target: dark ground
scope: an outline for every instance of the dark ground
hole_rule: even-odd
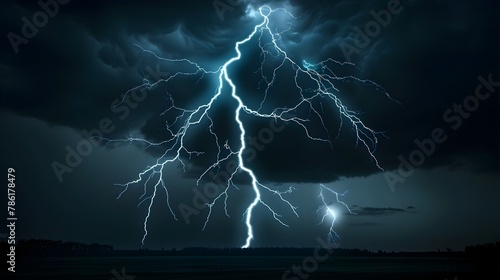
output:
[[[292,272],[287,275],[283,274],[294,265],[301,266],[304,259],[311,256],[285,256],[281,257],[251,256],[137,256],[129,257],[72,257],[60,258],[56,257],[46,258],[41,257],[22,259],[17,262],[15,277],[9,272],[7,279],[67,280],[78,279],[150,280],[155,279],[279,279],[425,279],[455,280],[472,279],[500,279],[499,275],[498,261],[494,263],[479,259],[461,258],[426,258],[404,257],[343,257],[331,256],[326,261],[318,262],[318,268],[307,271],[301,269],[302,277]]]
[[[106,245],[56,241],[39,239],[17,242],[15,261],[15,273],[8,272],[9,263],[5,261],[1,279],[43,280],[100,279],[114,280],[193,279],[234,279],[238,280],[253,279],[265,280],[270,279],[282,280],[326,279],[330,280],[357,279],[423,279],[427,280],[500,279],[500,242],[469,246],[464,251],[440,250],[432,252],[375,252],[357,249],[320,247],[314,248],[217,248],[195,247],[167,250],[114,250],[112,246]],[[1,252],[8,252],[9,248],[6,242],[0,242]]]

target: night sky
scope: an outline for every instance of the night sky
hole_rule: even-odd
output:
[[[148,147],[144,143],[112,142],[93,137],[98,129],[107,140],[138,136],[153,143],[166,140],[170,134],[164,123],[174,120],[179,111],[165,111],[174,99],[177,106],[193,109],[211,99],[217,88],[217,75],[183,76],[151,88],[120,104],[127,91],[148,81],[152,83],[183,71],[193,71],[188,64],[161,61],[140,48],[147,49],[164,58],[195,60],[201,67],[215,71],[235,54],[234,43],[247,37],[262,19],[257,10],[264,3],[273,8],[286,8],[296,19],[282,12],[271,18],[274,30],[282,31],[280,45],[301,68],[304,60],[312,64],[329,59],[351,62],[356,66],[329,64],[335,75],[374,81],[379,87],[350,78],[336,81],[337,97],[370,128],[380,133],[374,154],[383,172],[357,137],[349,121],[341,120],[332,102],[325,100],[315,103],[325,122],[306,109],[293,112],[309,119],[310,135],[331,139],[331,143],[309,140],[299,124],[259,118],[242,113],[247,135],[258,142],[248,142],[246,164],[268,187],[285,192],[291,185],[295,190],[284,195],[297,208],[298,218],[278,197],[267,194],[266,199],[290,227],[282,226],[262,204],[254,209],[252,220],[255,238],[251,246],[313,246],[328,233],[329,223],[319,225],[320,183],[346,195],[341,198],[358,215],[352,215],[339,206],[335,227],[342,247],[382,250],[411,250],[462,249],[470,245],[500,240],[499,111],[500,107],[499,1],[318,1],[161,1],[149,3],[142,1],[59,1],[44,19],[42,6],[34,1],[3,1],[0,5],[1,22],[0,87],[1,171],[7,173],[8,166],[16,169],[17,238],[36,238],[109,244],[119,249],[140,248],[148,200],[138,206],[145,182],[134,185],[118,199],[123,187],[115,185],[137,179],[138,174],[164,154],[167,145]],[[181,207],[190,206],[212,181],[207,175],[196,188],[196,179],[211,165],[218,150],[206,121],[187,136],[190,149],[205,152],[199,156],[183,153],[184,170],[179,162],[164,167],[163,178],[169,191],[170,205],[179,220],[175,221],[167,206],[164,189],[159,186],[150,216],[145,248],[200,246],[239,247],[246,240],[245,209],[254,199],[248,175],[237,173],[227,201],[230,218],[225,215],[222,199],[214,206],[206,230],[202,230],[209,208],[199,209],[185,221]],[[242,58],[228,70],[244,102],[256,110],[263,99],[265,86],[260,79],[261,53],[256,39],[242,46]],[[240,131],[234,121],[236,102],[226,90],[210,110],[221,147],[226,142],[237,151]],[[268,112],[277,107],[291,106],[297,96],[292,67],[281,68],[261,110]],[[269,77],[276,66],[269,55],[262,72]],[[86,153],[68,164],[67,156],[79,147]],[[154,189],[149,185],[147,197]]]

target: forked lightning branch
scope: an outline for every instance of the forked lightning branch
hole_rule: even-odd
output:
[[[329,58],[317,63],[311,63],[304,60],[299,62],[293,60],[288,54],[283,40],[284,34],[290,30],[295,19],[294,15],[285,9],[263,6],[256,10],[249,11],[255,18],[261,18],[247,37],[235,43],[233,56],[216,68],[208,69],[187,58],[165,58],[150,50],[145,49],[137,45],[145,54],[161,61],[179,65],[183,69],[193,70],[174,72],[168,77],[152,83],[147,80],[142,84],[129,90],[126,94],[138,90],[155,88],[179,81],[181,77],[198,76],[202,79],[214,78],[216,85],[209,101],[190,108],[181,107],[169,94],[170,106],[163,112],[176,113],[175,121],[166,124],[166,140],[155,142],[140,137],[130,137],[123,139],[103,139],[110,143],[137,143],[152,147],[165,148],[160,157],[152,164],[139,173],[135,179],[120,185],[124,188],[119,197],[133,186],[143,187],[144,191],[140,203],[147,205],[147,213],[143,224],[144,234],[142,240],[143,246],[148,234],[148,222],[151,216],[152,207],[161,192],[166,196],[166,203],[174,219],[178,219],[170,204],[170,186],[165,179],[166,166],[181,165],[185,170],[188,160],[204,153],[190,148],[188,132],[203,125],[211,133],[212,145],[208,140],[206,146],[216,149],[216,155],[199,177],[197,183],[206,178],[211,171],[217,170],[228,161],[237,160],[237,166],[223,187],[223,191],[207,204],[208,208],[204,229],[212,216],[212,207],[218,203],[223,203],[225,215],[229,216],[227,207],[230,190],[245,186],[237,186],[235,176],[242,174],[248,177],[253,194],[251,202],[247,205],[243,215],[246,237],[241,248],[248,248],[255,237],[252,222],[260,217],[254,217],[254,210],[258,207],[264,208],[275,221],[284,226],[289,227],[284,215],[299,217],[296,206],[290,202],[289,196],[293,195],[293,188],[281,191],[259,181],[259,175],[246,165],[243,157],[246,146],[245,140],[247,135],[248,119],[266,119],[298,127],[312,142],[321,142],[332,148],[335,138],[329,135],[339,135],[343,126],[350,126],[356,138],[356,144],[367,152],[376,167],[382,170],[375,156],[379,133],[365,125],[356,112],[346,107],[338,96],[340,91],[335,84],[339,82],[357,82],[375,88],[390,99],[392,99],[382,87],[374,82],[351,76],[337,75],[332,67],[355,67],[353,63],[339,61]],[[261,94],[257,103],[245,102],[237,85],[233,80],[234,76],[229,67],[244,56],[251,56],[243,53],[240,46],[254,44],[260,49],[259,57],[249,57],[249,59],[260,59],[260,69],[256,72],[261,74]],[[238,140],[236,145],[215,132],[215,105],[223,95],[235,101],[233,120],[238,129]],[[293,105],[270,104],[269,94],[284,69],[291,71],[293,81],[297,94]],[[320,207],[321,221],[325,221],[327,216],[332,216],[329,237],[334,238],[339,237],[333,230],[334,214],[327,204],[324,195],[333,195],[338,203],[352,213],[346,205],[339,200],[339,194],[321,184]],[[340,117],[338,132],[330,132],[325,120],[325,109],[335,110]],[[279,28],[271,23],[275,16],[287,22],[286,26]],[[320,135],[310,128],[313,119],[318,122],[323,131]],[[286,207],[286,213],[277,213],[275,205],[276,201]],[[271,201],[266,197],[273,197],[278,199]],[[290,100],[290,95],[282,98]],[[243,114],[252,118],[242,118]]]

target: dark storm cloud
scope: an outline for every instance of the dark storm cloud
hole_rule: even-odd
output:
[[[171,65],[160,63],[133,45],[135,43],[168,58],[186,57],[198,61],[208,68],[215,67],[234,53],[234,42],[251,33],[252,19],[245,15],[246,2],[225,13],[222,22],[210,1],[161,2],[149,5],[139,1],[72,1],[60,7],[60,12],[27,43],[19,45],[19,53],[15,55],[6,36],[9,32],[21,33],[22,16],[30,17],[41,8],[32,1],[2,2],[0,34],[4,34],[0,64],[0,109],[19,115],[33,117],[54,125],[63,125],[79,130],[97,128],[101,119],[107,117],[112,119],[117,128],[110,137],[118,137],[140,131],[150,140],[165,140],[164,123],[173,115],[158,116],[169,104],[165,91],[188,107],[207,99],[214,89],[213,78],[198,84],[187,78],[152,90],[143,101],[122,120],[123,112],[115,112],[111,106],[125,91],[141,83],[148,69],[159,67],[162,73],[180,71]],[[340,71],[371,79],[383,86],[401,105],[386,98],[381,92],[354,82],[338,84],[345,91],[339,96],[350,109],[364,113],[359,116],[370,128],[386,132],[390,139],[381,136],[376,156],[387,171],[398,167],[398,155],[406,156],[415,148],[414,139],[428,138],[435,127],[445,127],[449,138],[424,164],[422,168],[442,166],[475,166],[478,171],[497,170],[499,130],[485,127],[498,128],[498,109],[498,91],[489,99],[480,104],[480,108],[455,131],[449,129],[442,116],[445,111],[474,93],[478,75],[493,74],[493,80],[498,80],[498,25],[488,24],[497,20],[498,2],[494,1],[471,2],[467,1],[443,1],[436,3],[420,1],[401,1],[402,10],[365,48],[350,57],[363,71],[344,69]],[[248,163],[263,181],[288,182],[325,182],[348,176],[365,176],[379,171],[361,144],[357,145],[351,128],[345,121],[341,136],[333,142],[333,150],[328,144],[309,141],[299,126],[289,123]],[[387,2],[345,1],[279,1],[269,5],[288,5],[298,17],[291,30],[282,37],[292,58],[314,62],[330,57],[346,61],[340,43],[353,44],[354,27],[364,28],[367,23],[374,20],[370,12],[386,9]],[[253,73],[258,65],[258,53],[250,48],[254,55],[243,62],[234,78],[248,91],[242,95],[251,103],[251,93],[257,87],[245,72]],[[231,100],[225,98],[222,113],[214,113],[213,117],[221,120],[218,130],[228,138],[234,137],[238,129],[230,122]],[[213,160],[214,151],[207,151],[204,157],[197,158],[186,176],[195,177]],[[262,128],[269,127],[269,122],[248,117],[248,135],[257,137]],[[207,131],[200,130],[190,145],[207,148]],[[338,118],[327,110],[327,123],[333,136],[338,128]],[[291,91],[292,82],[284,78],[278,82],[275,94]],[[317,122],[312,125],[312,132],[325,135]],[[162,151],[151,149],[151,153],[158,154]],[[274,101],[288,101],[280,97]]]
[[[73,1],[60,7],[60,11],[48,24],[39,30],[37,35],[26,44],[19,45],[19,55],[13,55],[13,50],[6,36],[2,43],[2,63],[5,68],[2,75],[2,108],[17,114],[36,117],[54,124],[61,124],[79,129],[95,127],[100,119],[110,114],[110,104],[125,91],[141,82],[141,53],[132,43],[154,45],[163,54],[168,49],[172,56],[186,55],[186,52],[202,54],[224,51],[224,48],[215,48],[217,37],[210,41],[205,40],[212,37],[210,22],[220,24],[214,14],[211,3],[194,5],[174,5],[165,1],[154,9],[139,2],[123,2]],[[12,32],[20,34],[23,23],[20,19],[24,16],[30,19],[34,13],[41,9],[34,1],[22,3],[4,3],[1,34]],[[149,110],[143,106],[137,110],[137,119]],[[234,37],[234,31],[228,30],[226,37]],[[230,24],[232,17],[228,17],[226,24]],[[197,21],[207,23],[200,27]]]
[[[350,223],[347,225],[352,226],[374,226],[381,225],[381,223],[369,222],[362,222],[358,223]]]
[[[378,207],[356,207],[355,211],[358,216],[374,216],[372,217],[385,216],[398,214],[417,213],[417,212],[413,210],[415,207],[410,206],[405,209],[401,208],[385,207],[380,208]]]
[[[351,55],[352,60],[362,67],[364,71],[356,75],[378,81],[401,105],[387,99],[379,93],[362,86],[350,84],[342,100],[351,108],[364,112],[359,116],[370,127],[379,131],[385,131],[389,139],[380,136],[379,147],[375,154],[384,170],[396,169],[400,165],[399,154],[407,159],[409,154],[418,148],[413,141],[430,138],[434,128],[442,128],[448,137],[445,143],[436,145],[436,152],[426,158],[421,168],[434,168],[440,166],[481,166],[473,171],[489,172],[499,170],[498,130],[499,124],[498,117],[498,86],[487,100],[480,102],[478,109],[465,118],[460,118],[464,123],[454,129],[457,123],[444,120],[443,114],[453,108],[454,104],[463,104],[467,97],[474,95],[479,76],[486,78],[491,74],[494,81],[499,81],[498,62],[498,26],[487,24],[497,20],[498,3],[491,1],[474,4],[463,1],[458,2],[442,1],[438,3],[401,1],[403,9],[398,15],[393,15],[392,21],[358,54]],[[275,141],[260,154],[252,167],[266,178],[278,181],[301,181],[318,182],[332,180],[345,176],[362,176],[379,172],[361,144],[354,148],[355,139],[349,128],[343,130],[341,138],[335,141],[333,150],[321,143],[312,144],[295,128],[290,126],[276,137]],[[296,9],[305,15],[314,14],[298,24],[303,33],[302,40],[297,49],[312,53],[310,57],[321,59],[329,55],[343,60],[344,56],[339,46],[342,42],[353,44],[351,37],[355,27],[363,28],[374,19],[369,12],[384,10],[386,2],[375,4],[364,1],[331,2],[322,6],[316,6],[310,1]],[[330,126],[334,132],[337,126],[332,122]],[[305,30],[321,30],[321,33],[309,32]],[[289,172],[279,172],[281,168]],[[457,113],[448,114],[457,117]],[[323,51],[317,53],[318,47]]]

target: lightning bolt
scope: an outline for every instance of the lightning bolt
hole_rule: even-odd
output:
[[[336,192],[327,187],[320,183],[320,193],[318,197],[322,200],[322,205],[317,211],[318,215],[323,211],[323,215],[318,225],[323,224],[327,218],[331,217],[330,226],[329,230],[328,237],[332,242],[334,242],[340,239],[340,236],[335,232],[334,228],[334,224],[337,218],[337,214],[336,209],[334,209],[331,203],[327,203],[326,200],[325,195],[323,191],[333,194],[335,197],[336,203],[342,205],[350,214],[357,215],[357,213],[351,211],[347,204],[341,201],[339,197],[343,197],[348,191],[341,193]]]
[[[208,212],[203,228],[205,229],[210,219],[213,207],[219,200],[223,200],[225,214],[229,217],[227,206],[230,187],[238,188],[232,179],[239,172],[246,174],[251,178],[251,186],[255,196],[244,212],[244,218],[247,231],[247,236],[242,248],[248,248],[254,238],[252,223],[252,212],[259,204],[268,209],[275,220],[284,226],[289,227],[282,219],[282,215],[275,211],[263,197],[264,192],[278,198],[295,216],[299,217],[295,206],[285,197],[295,190],[291,187],[284,191],[278,191],[260,182],[256,174],[244,163],[243,156],[246,146],[245,140],[246,130],[240,115],[245,114],[255,117],[293,123],[300,127],[308,138],[314,141],[326,142],[333,148],[330,133],[322,117],[323,107],[322,100],[328,100],[340,113],[340,127],[337,133],[338,138],[344,122],[348,122],[352,127],[357,139],[356,144],[361,143],[377,167],[382,170],[375,156],[378,132],[369,128],[358,118],[357,113],[348,109],[336,95],[340,91],[335,87],[334,82],[353,80],[374,87],[392,99],[381,86],[371,81],[351,76],[338,76],[331,69],[331,65],[339,65],[356,66],[348,62],[342,62],[329,58],[316,64],[312,64],[304,60],[300,65],[290,58],[282,45],[281,35],[291,28],[291,24],[279,31],[270,27],[270,17],[276,13],[282,13],[292,19],[296,18],[284,8],[273,9],[266,5],[258,9],[262,20],[246,38],[235,43],[234,50],[236,55],[214,70],[209,70],[186,58],[176,59],[164,58],[151,51],[135,45],[145,53],[165,62],[182,64],[193,69],[190,71],[178,72],[152,83],[146,78],[142,84],[126,92],[124,96],[135,90],[150,89],[172,81],[181,76],[190,76],[199,77],[198,81],[208,76],[214,76],[217,80],[217,87],[209,102],[202,104],[195,108],[184,108],[176,104],[174,98],[168,94],[171,105],[161,114],[176,113],[176,120],[166,124],[167,139],[159,142],[152,142],[142,138],[132,137],[115,140],[103,138],[108,144],[116,142],[142,143],[146,148],[156,146],[168,147],[153,165],[146,167],[135,179],[124,184],[116,184],[124,188],[117,198],[121,197],[132,185],[143,183],[144,191],[138,206],[148,201],[147,214],[143,222],[144,234],[142,240],[143,246],[148,233],[148,221],[151,215],[151,209],[161,187],[165,191],[167,205],[174,219],[178,220],[170,204],[169,190],[163,178],[165,166],[180,162],[185,172],[186,166],[184,160],[205,153],[189,149],[185,141],[187,133],[194,127],[207,122],[208,130],[213,137],[217,151],[217,156],[213,163],[198,177],[196,185],[212,170],[218,170],[221,164],[232,158],[237,157],[238,166],[230,176],[222,192],[207,204]],[[258,108],[252,108],[243,101],[231,77],[228,67],[242,57],[240,47],[253,39],[258,40],[261,62],[259,70],[262,78],[259,87],[263,85],[264,96]],[[234,113],[234,120],[239,128],[239,147],[231,147],[227,140],[222,144],[214,128],[214,123],[210,111],[213,105],[222,94],[225,87],[229,87],[232,97],[237,103]],[[294,82],[299,94],[298,102],[292,106],[278,107],[271,110],[265,110],[266,101],[277,78],[278,70],[289,66],[294,72]],[[318,118],[328,138],[313,135],[307,127],[311,113]],[[266,74],[266,64],[269,60],[278,65],[271,70],[272,75]],[[295,112],[305,107],[310,113],[308,117],[297,116]],[[339,194],[321,185],[321,197],[326,206],[322,190],[328,190],[336,195],[338,202],[343,204],[338,198]],[[314,88],[304,88],[301,78],[316,85]],[[330,230],[331,237],[337,236],[333,229],[334,216]],[[327,211],[322,220],[335,213]],[[153,189],[152,194],[148,196],[149,185]],[[319,100],[320,108],[314,105]]]

